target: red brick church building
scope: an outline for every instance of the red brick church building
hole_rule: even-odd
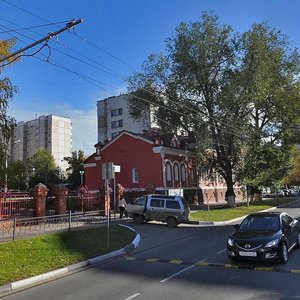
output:
[[[125,192],[128,196],[146,192],[149,188],[155,189],[155,193],[180,194],[185,197],[188,202],[192,203],[197,201],[198,185],[197,165],[194,153],[185,149],[184,143],[178,141],[177,137],[169,138],[167,142],[162,136],[154,130],[144,134],[140,134],[124,131],[110,140],[104,143],[99,142],[95,146],[96,152],[85,160],[84,167],[85,183],[90,191],[96,191],[104,188],[105,184],[105,178],[102,178],[102,164],[112,162],[118,169],[115,175],[114,182],[120,184],[125,188]]]

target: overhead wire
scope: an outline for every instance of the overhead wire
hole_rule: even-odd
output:
[[[199,113],[208,118],[224,124],[230,128],[231,128],[231,131],[225,129],[215,124],[208,124],[211,126],[223,131],[230,133],[239,137],[242,137],[233,131],[240,131],[239,129],[230,124],[208,115],[203,112],[194,109],[184,105],[187,109],[194,113],[198,114]],[[124,79],[122,75],[114,71],[110,72],[108,67],[107,70],[102,69],[92,65],[82,60],[61,51],[52,47],[56,51],[60,52],[62,54],[69,56],[69,57],[86,64],[90,66],[114,76],[120,77],[122,81],[128,84],[128,80]],[[131,70],[135,72],[137,71],[128,64],[122,60],[111,54],[107,51],[88,41],[87,39],[80,36],[74,32],[75,36],[79,36],[78,37],[102,52],[117,60],[131,69]],[[95,80],[88,77],[77,72],[75,72],[61,65],[60,67],[78,76],[87,80],[91,83],[90,79],[91,80]],[[173,109],[172,110],[167,106],[157,105],[160,107],[170,110],[175,113],[179,115],[191,118],[190,115],[183,114]],[[24,11],[33,15],[38,18],[43,20],[49,22],[49,21],[26,10],[18,6],[12,5]],[[148,103],[148,104],[152,104],[150,101],[141,97],[135,97],[137,98]],[[5,0],[0,0],[10,4],[10,2]],[[80,52],[76,51],[75,52],[80,55],[82,55]],[[207,122],[201,120],[202,123],[207,124]],[[153,94],[151,91],[145,90],[145,91]],[[90,60],[86,55],[85,58]],[[54,65],[59,66],[56,62]],[[93,63],[97,63],[94,60]],[[192,119],[196,119],[193,116]],[[69,48],[72,52],[73,50]],[[103,82],[100,84],[104,84]],[[199,121],[199,119],[196,120]],[[53,24],[55,23],[50,23]]]
[[[211,116],[207,115],[206,113],[199,110],[196,110],[190,107],[185,104],[181,103],[183,106],[192,112],[203,115],[203,116],[218,122],[222,124],[231,128],[231,130],[239,132],[240,131],[242,131],[242,128],[239,128],[227,121],[227,122],[218,119],[218,118]],[[73,34],[94,47],[104,53],[115,59],[125,65],[129,67],[132,71],[137,72],[135,69],[128,64],[122,60],[111,54],[105,50],[99,47],[93,43],[87,40],[87,39],[80,36],[75,32]],[[143,88],[140,89],[143,90],[153,95],[154,95],[153,92]],[[130,84],[128,80],[124,79],[123,79],[125,83]],[[211,124],[211,126],[216,127],[216,125]],[[219,129],[224,130],[221,126]],[[235,134],[234,134],[234,135],[238,136]]]
[[[42,24],[44,25],[39,25],[28,27],[24,27],[17,29],[11,29],[6,31],[2,31],[2,33],[0,30],[0,34],[3,34],[12,32],[16,32],[20,31],[33,29],[38,28],[49,26],[61,24],[69,22],[70,21],[63,21],[59,22],[53,23]],[[4,21],[8,22],[8,21],[2,18],[0,18],[0,20],[4,20]]]
[[[136,73],[136,70],[126,62],[115,56],[110,53],[102,48],[89,41],[85,38],[80,36],[74,32],[75,36],[83,40],[95,48],[125,65],[131,70]],[[237,128],[236,125],[230,124],[230,122],[226,121],[227,122],[218,119],[215,117],[207,115],[206,113],[198,110],[195,110],[185,105],[184,105],[187,109],[191,110],[198,114],[199,113],[208,118],[211,119],[231,128],[231,130],[239,132],[240,131],[242,131],[241,128]],[[11,3],[10,1],[4,0],[0,0],[15,7],[39,19],[48,22],[50,21],[46,19],[27,10],[21,7]],[[128,80],[124,82],[128,84]],[[122,80],[124,80],[123,77]],[[150,93],[152,93],[151,90]],[[211,125],[214,126],[216,125]]]
[[[237,132],[241,131],[241,128],[236,128],[235,126],[237,125],[230,124],[227,120],[227,122],[220,120],[215,117],[208,115],[204,112],[197,110],[191,108],[186,105],[181,103],[181,105],[184,105],[184,107],[196,113],[196,114],[200,113],[201,114],[207,118],[211,119],[225,125],[233,130],[233,133],[235,135],[234,131],[238,131]],[[85,38],[80,36],[74,32],[75,35],[81,39],[85,41],[97,49],[108,55],[113,58],[130,68],[130,69],[135,72],[137,71],[128,64],[122,60],[103,49],[92,43]],[[4,2],[13,6],[42,20],[45,21],[49,22],[49,21],[21,7],[11,3],[10,2],[6,0],[1,0]],[[126,83],[130,83],[128,81],[124,81],[124,77],[120,78]],[[224,131],[224,127],[219,127],[220,130]],[[210,125],[217,128],[217,125],[211,124]],[[150,91],[146,91],[151,93],[153,93]]]

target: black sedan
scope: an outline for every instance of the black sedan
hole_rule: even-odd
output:
[[[235,225],[236,231],[229,235],[227,241],[227,255],[233,259],[246,259],[263,260],[267,261],[272,260],[276,260],[282,263],[287,263],[289,256],[289,252],[296,247],[300,248],[300,237],[298,221],[284,212],[261,212],[251,214],[244,219],[240,225]]]

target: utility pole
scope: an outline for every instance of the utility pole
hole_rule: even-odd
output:
[[[61,29],[57,30],[58,31],[47,33],[49,34],[45,37],[25,47],[20,49],[14,53],[7,56],[3,58],[0,58],[0,63],[6,60],[23,52],[45,41],[47,41],[51,39],[53,37],[61,33],[74,27],[80,23],[83,22],[83,19],[78,19],[80,20],[74,20],[66,24],[66,26]]]

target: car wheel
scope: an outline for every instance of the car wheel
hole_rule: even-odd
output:
[[[133,216],[133,220],[135,224],[140,224],[144,223],[144,219],[142,215],[138,215],[136,214],[134,215]]]
[[[170,217],[167,219],[167,226],[173,228],[177,226],[177,222],[176,218]]]
[[[283,242],[281,245],[279,252],[279,257],[280,263],[285,264],[288,262],[289,255],[286,243]]]

